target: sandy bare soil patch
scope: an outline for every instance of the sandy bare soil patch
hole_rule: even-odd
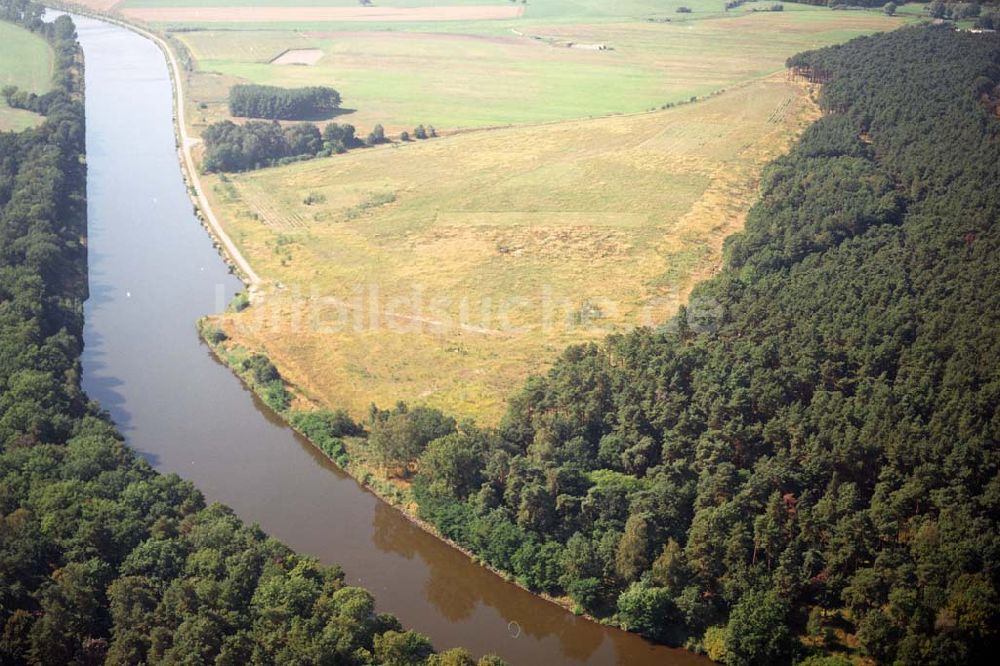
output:
[[[523,12],[523,6],[505,5],[395,8],[367,7],[204,7],[125,8],[122,13],[131,18],[152,22],[306,22],[329,21],[359,22],[420,21],[453,21],[507,19],[519,17]],[[105,0],[87,0],[91,2],[100,2]]]
[[[323,57],[324,53],[321,49],[288,49],[272,60],[270,64],[281,65],[314,65]]]

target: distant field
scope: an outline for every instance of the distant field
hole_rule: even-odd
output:
[[[526,17],[543,19],[584,18],[591,20],[609,20],[657,17],[687,18],[676,13],[677,8],[685,6],[693,10],[692,16],[716,15],[724,14],[723,3],[715,0],[531,0],[527,2],[503,0],[375,0],[371,8],[447,7],[456,6],[503,6],[515,4],[524,8]],[[163,8],[268,7],[336,7],[359,8],[358,0],[116,0],[77,0],[83,3],[94,2],[113,3],[120,9]],[[787,3],[784,11],[809,10],[811,6]]]
[[[372,400],[384,405],[403,399],[432,404],[453,413],[495,420],[508,393],[530,373],[538,371],[567,345],[634,325],[662,322],[685,297],[693,281],[716,267],[723,238],[741,226],[746,205],[754,198],[760,166],[780,152],[816,112],[802,86],[775,76],[697,103],[655,113],[472,133],[414,143],[363,150],[337,157],[207,181],[228,230],[259,273],[274,281],[263,305],[223,319],[231,338],[251,349],[265,349],[283,371],[314,400],[362,412]]]
[[[290,6],[270,7],[169,7],[125,8],[121,11],[128,17],[150,22],[180,22],[189,21],[207,23],[247,22],[262,23],[274,21],[325,22],[468,21],[506,19],[519,17],[524,11],[520,5],[503,5],[424,7],[299,7]]]
[[[53,57],[50,47],[43,39],[20,27],[0,21],[0,88],[9,85],[15,85],[22,89],[40,93],[48,90],[51,82]],[[41,117],[32,113],[7,107],[5,102],[0,97],[0,131],[24,129],[41,121]]]
[[[837,12],[812,7],[778,13],[743,13],[725,18],[657,23],[642,21],[584,23],[590,19],[500,22],[505,26],[442,22],[430,26],[401,24],[391,30],[342,24],[336,29],[286,30],[209,30],[173,33],[192,53],[198,68],[190,83],[194,103],[204,107],[191,110],[196,124],[204,124],[227,117],[226,92],[233,83],[249,81],[283,86],[332,85],[343,94],[345,107],[354,111],[341,118],[365,130],[378,122],[394,133],[422,123],[442,128],[465,128],[553,121],[640,111],[705,94],[783,69],[784,59],[797,52],[898,25],[900,21],[872,12]],[[311,66],[283,66],[270,61],[286,49],[319,49],[325,55]],[[610,50],[583,50],[569,45],[606,45]]]

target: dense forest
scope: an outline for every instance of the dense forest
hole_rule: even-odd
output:
[[[789,66],[823,75],[823,118],[808,129],[792,152],[769,166],[743,232],[727,240],[723,272],[696,288],[691,303],[712,305],[682,310],[666,325],[568,349],[545,376],[531,379],[512,400],[498,430],[483,430],[424,408],[372,409],[367,447],[391,474],[411,477],[420,515],[449,537],[532,589],[570,597],[579,608],[660,641],[687,644],[729,664],[785,663],[837,653],[862,653],[884,664],[987,664],[1000,627],[1000,227],[1000,38],[920,26],[792,57]]]
[[[241,84],[231,87],[229,94],[229,106],[230,114],[235,117],[258,118],[281,120],[306,120],[319,117],[327,117],[339,108],[341,101],[339,93],[331,88],[317,86],[293,89],[251,84]]]
[[[226,506],[207,506],[201,493],[175,475],[159,475],[125,446],[110,421],[81,392],[82,303],[86,296],[86,223],[82,60],[71,19],[64,16],[47,25],[40,21],[41,7],[21,0],[0,0],[0,17],[44,35],[56,53],[55,78],[43,125],[17,133],[0,133],[0,664],[393,664],[476,664],[461,648],[435,655],[427,637],[403,629],[394,617],[377,613],[370,592],[346,585],[342,571],[296,554],[255,527],[244,525]],[[484,657],[479,664],[500,664],[495,657]]]

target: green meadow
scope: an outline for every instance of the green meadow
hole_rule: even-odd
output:
[[[41,38],[20,27],[4,22],[0,22],[0,88],[13,85],[25,90],[41,93],[49,89],[52,72],[53,54],[47,43]],[[9,108],[0,97],[0,131],[24,129],[39,122],[40,117],[30,112]]]
[[[173,35],[189,50],[196,67],[191,82],[195,124],[202,125],[227,117],[226,94],[232,83],[249,82],[286,86],[329,85],[341,92],[347,112],[341,119],[365,130],[378,122],[394,133],[424,123],[442,129],[465,128],[558,121],[648,110],[720,90],[781,70],[787,57],[802,50],[842,42],[859,35],[893,28],[903,21],[877,12],[834,12],[825,8],[788,4],[782,12],[749,11],[771,4],[753,2],[725,14],[719,2],[555,2],[527,4],[522,18],[504,20],[366,23],[252,24],[186,23]],[[270,61],[288,49],[319,49],[323,56],[313,65],[279,65]],[[424,2],[389,3],[378,7],[427,6]],[[231,6],[268,6],[268,0],[235,3]],[[683,3],[693,8],[692,14],[677,14],[674,10]],[[358,6],[344,1],[311,4],[327,6]],[[155,6],[143,0],[142,4],[126,3],[125,7]],[[475,4],[434,2],[435,6]],[[169,1],[175,7],[185,0]]]

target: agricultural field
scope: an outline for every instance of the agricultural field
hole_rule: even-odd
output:
[[[698,102],[651,113],[483,131],[355,151],[337,157],[224,177],[210,176],[205,182],[228,231],[258,272],[272,281],[262,302],[241,313],[224,315],[218,322],[235,344],[265,351],[308,400],[363,413],[370,402],[388,406],[401,399],[429,404],[457,414],[495,422],[510,391],[572,344],[638,325],[657,325],[675,311],[695,280],[718,267],[723,238],[741,227],[746,207],[755,197],[760,167],[781,152],[817,112],[805,84],[788,81],[782,73]]]
[[[20,27],[0,21],[0,88],[10,85],[14,85],[24,90],[41,93],[49,89],[52,75],[53,57],[51,49],[43,39]],[[0,97],[0,131],[13,130],[20,130],[41,122],[41,117],[31,112],[9,108],[4,100]]]
[[[750,3],[724,15],[720,2],[706,0],[684,3],[555,2],[526,5],[523,17],[507,20],[370,23],[354,22],[308,22],[296,25],[192,23],[174,24],[180,31],[171,33],[193,57],[194,71],[189,82],[193,130],[227,117],[226,94],[233,83],[250,82],[284,86],[330,85],[342,93],[346,113],[340,118],[365,132],[377,122],[394,134],[423,122],[441,129],[470,128],[557,121],[637,112],[704,95],[781,70],[787,57],[799,51],[846,40],[858,35],[897,26],[903,21],[875,12],[833,12],[825,8],[788,4],[783,12],[750,12],[762,3]],[[280,57],[288,50],[321,52],[310,65],[281,64]],[[688,4],[696,10],[691,14],[674,14],[674,5]]]
[[[436,127],[442,138],[358,150],[338,156],[237,175],[204,177],[213,209],[263,282],[253,308],[218,319],[232,345],[268,353],[305,402],[346,407],[360,417],[372,401],[385,406],[404,399],[490,422],[499,418],[506,398],[529,374],[543,370],[566,346],[639,325],[657,325],[674,313],[695,281],[718,268],[723,238],[740,229],[764,164],[782,152],[817,112],[804,83],[785,80],[784,64],[789,55],[905,24],[879,11],[839,11],[785,2],[783,12],[765,11],[773,2],[750,2],[726,13],[721,0],[527,0],[384,0],[364,8],[355,0],[124,0],[114,10],[163,31],[186,63],[187,120],[195,137],[212,122],[228,119],[227,94],[234,83],[335,87],[345,101],[336,121],[353,123],[363,137],[378,122],[393,139],[420,124]]]

